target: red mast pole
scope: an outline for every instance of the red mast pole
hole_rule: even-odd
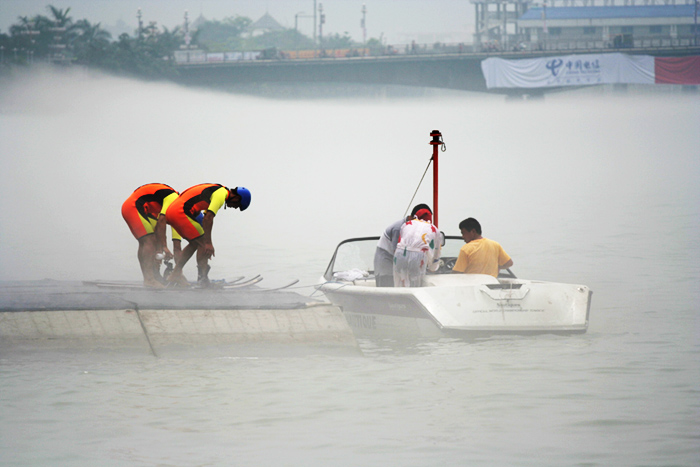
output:
[[[430,135],[432,139],[429,144],[433,146],[433,153],[432,157],[433,165],[433,225],[438,226],[438,146],[443,145],[442,136],[439,130],[433,130]]]

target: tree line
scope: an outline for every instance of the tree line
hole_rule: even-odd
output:
[[[183,27],[177,26],[170,30],[165,27],[158,27],[156,21],[144,26],[140,24],[133,34],[123,33],[115,41],[109,32],[102,28],[100,23],[92,23],[86,19],[75,20],[69,15],[70,8],[60,9],[48,4],[48,15],[20,16],[17,23],[10,26],[9,33],[0,33],[0,69],[15,65],[24,65],[36,63],[50,63],[66,65],[81,65],[117,73],[154,78],[170,76],[177,72],[174,63],[174,53],[186,46],[186,32]],[[233,16],[220,21],[216,20],[203,22],[191,35],[188,47],[211,52],[259,50],[274,48],[281,50],[303,50],[317,47],[312,39],[293,29],[266,32],[257,36],[246,34],[252,22],[250,18],[242,16]],[[323,38],[323,48],[344,48],[361,47],[346,34],[332,34]],[[376,46],[380,42],[373,38],[368,44]]]

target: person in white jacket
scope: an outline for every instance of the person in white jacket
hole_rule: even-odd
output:
[[[407,222],[401,227],[400,236],[394,255],[394,287],[420,287],[427,268],[435,272],[439,266],[440,251],[442,240],[440,232],[432,224],[432,213],[425,208],[416,212],[415,217]]]
[[[385,229],[378,242],[375,253],[374,260],[374,271],[376,287],[394,287],[393,271],[394,255],[400,235],[400,229],[406,222],[414,218],[417,212],[422,209],[426,209],[432,213],[428,205],[422,203],[415,206],[412,210],[410,216],[398,220]]]

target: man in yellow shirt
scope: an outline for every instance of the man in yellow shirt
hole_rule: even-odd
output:
[[[487,274],[497,278],[500,269],[506,269],[513,266],[513,261],[503,249],[498,242],[482,237],[482,231],[479,222],[473,218],[469,218],[462,221],[459,226],[463,238],[466,243],[460,250],[457,260],[453,268],[453,272],[475,274]]]

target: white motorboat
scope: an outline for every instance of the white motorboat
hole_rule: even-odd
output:
[[[509,270],[497,278],[481,274],[456,274],[451,272],[463,242],[462,237],[450,236],[445,238],[441,256],[443,264],[436,273],[428,273],[424,278],[422,287],[404,288],[376,287],[373,272],[374,255],[379,236],[348,239],[339,244],[318,287],[334,304],[340,306],[348,322],[357,335],[400,337],[407,336],[439,337],[446,336],[470,336],[509,333],[583,333],[587,331],[592,291],[587,286],[519,279]],[[439,130],[432,130],[431,135],[433,174],[433,222],[438,226],[438,148],[446,149]]]
[[[583,333],[587,331],[592,291],[587,286],[520,279],[509,270],[497,277],[480,274],[456,274],[451,272],[460,248],[465,243],[461,237],[447,236],[442,251],[443,266],[435,273],[429,273],[424,277],[423,286],[410,288],[376,287],[373,275],[373,260],[378,237],[349,238],[339,244],[318,287],[331,302],[339,306],[356,335],[382,337],[463,337],[498,334],[561,333]]]

